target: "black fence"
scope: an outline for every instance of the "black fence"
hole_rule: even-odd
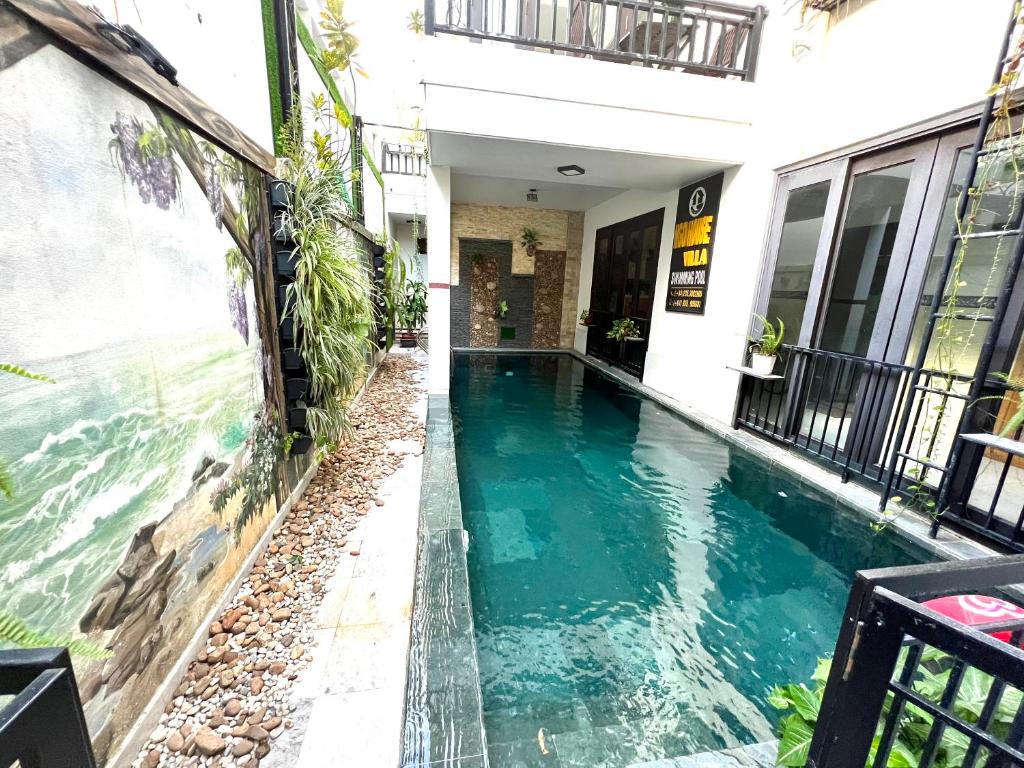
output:
[[[13,696],[0,711],[0,765],[24,768],[95,768],[95,761],[69,655],[64,648],[0,651],[0,696]]]
[[[1024,619],[1014,618],[992,599],[1024,580],[1024,555],[858,572],[852,588],[810,744],[807,766],[833,768],[958,766],[999,768],[1024,765],[1024,652],[1020,647]],[[966,598],[989,622],[969,627],[921,604],[927,599],[954,594],[975,596]]]
[[[618,318],[607,312],[590,310],[591,325],[587,329],[586,353],[622,369],[639,378],[643,376],[650,329],[650,320],[646,318],[632,317],[640,331],[640,336],[622,341],[608,338],[608,333],[611,329],[613,321]]]
[[[1005,435],[1001,434],[1009,417],[1004,411],[1015,409],[1021,395],[1009,392],[1007,382],[1000,380],[990,380],[970,413],[966,413],[965,402],[955,403],[960,407],[949,410],[945,417],[955,431],[960,458],[956,471],[942,481],[949,483],[948,502],[941,519],[955,523],[1005,547],[1024,553],[1024,492],[1021,487],[1024,476],[1024,444],[1020,426]]]
[[[784,346],[772,377],[745,376],[740,390],[735,423],[761,435],[791,446],[838,469],[844,482],[853,475],[873,482],[882,482],[885,472],[884,459],[893,448],[893,424],[890,415],[906,407],[908,366],[817,349]]]
[[[382,148],[381,169],[382,173],[389,173],[403,175],[426,176],[427,161],[424,151],[411,145],[385,143]]]
[[[425,0],[425,25],[427,34],[443,33],[511,43],[521,47],[537,48],[574,56],[753,81],[765,10],[762,5],[754,8],[719,2],[672,2],[665,0],[488,0]]]

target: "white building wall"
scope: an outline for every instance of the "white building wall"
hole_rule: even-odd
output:
[[[983,100],[995,67],[999,46],[1012,10],[1011,3],[1000,0],[851,0],[833,15],[811,12],[801,21],[800,4],[782,0],[771,0],[756,85],[763,100],[772,105],[755,127],[758,134],[768,139],[764,144],[769,166],[776,167],[888,132]]]
[[[450,219],[451,177],[450,167],[430,166],[427,177],[427,215],[430,226],[427,265],[429,321],[429,376],[428,393],[433,394],[446,394],[449,390],[450,362],[450,243],[451,223]]]

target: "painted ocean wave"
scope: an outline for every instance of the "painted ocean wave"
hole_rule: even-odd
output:
[[[15,479],[14,501],[0,505],[0,586],[9,608],[39,627],[57,630],[72,629],[98,587],[116,566],[133,534],[142,524],[163,518],[190,490],[193,472],[204,457],[230,462],[248,434],[260,395],[253,374],[254,350],[242,346],[237,334],[151,345],[143,354],[106,350],[83,357],[36,362],[33,367],[54,377],[58,384],[0,390],[0,409],[19,415],[17,428],[8,420],[0,431],[0,449]]]

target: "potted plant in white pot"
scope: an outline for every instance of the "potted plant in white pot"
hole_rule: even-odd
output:
[[[783,342],[785,330],[784,324],[781,318],[777,318],[778,328],[773,325],[768,319],[759,315],[753,316],[762,322],[761,336],[756,338],[750,336],[751,368],[755,374],[764,376],[771,375],[775,366],[779,350]]]
[[[593,319],[591,313],[589,309],[584,309],[580,312],[579,319],[579,325],[585,327],[590,327],[593,323]]]

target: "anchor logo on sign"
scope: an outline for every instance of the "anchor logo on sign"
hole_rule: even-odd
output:
[[[704,187],[697,187],[693,192],[690,197],[688,205],[689,214],[694,218],[698,217],[705,207],[706,201],[706,192]]]

